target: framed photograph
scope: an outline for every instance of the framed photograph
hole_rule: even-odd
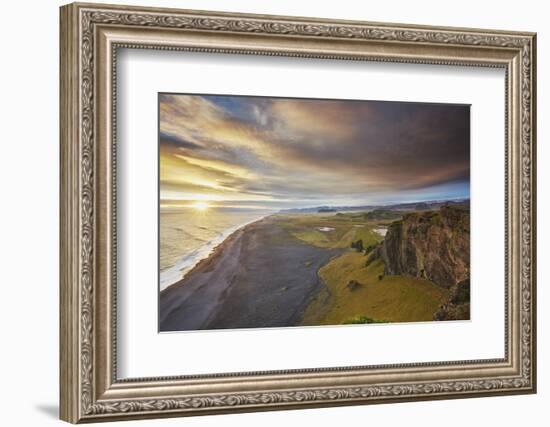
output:
[[[61,419],[74,423],[84,422],[527,393],[536,392],[536,332],[535,33],[434,27],[74,3],[61,8],[61,347],[60,351]]]
[[[458,320],[470,320],[470,105],[247,96],[159,93],[160,268],[159,332],[203,330]]]

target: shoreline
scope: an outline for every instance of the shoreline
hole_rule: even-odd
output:
[[[261,221],[266,218],[263,218],[244,225],[231,233],[223,240],[215,246],[212,249],[208,255],[198,261],[179,279],[175,282],[159,291],[161,295],[179,284],[187,277],[192,275],[197,272],[201,272],[219,257],[224,248],[230,245],[232,241],[239,237],[236,235],[243,233],[247,227],[257,222]]]
[[[223,243],[237,232],[253,224],[275,215],[275,213],[271,213],[230,228],[227,230],[232,230],[221,240],[211,247],[208,248],[210,242],[196,249],[189,254],[179,258],[174,265],[159,272],[159,292],[161,293],[178,283],[194,270],[201,262],[210,258]],[[176,279],[169,284],[163,286],[162,279],[162,275],[171,270],[177,270],[172,274],[178,274],[180,277]],[[187,267],[183,266],[178,268],[178,265],[184,262],[195,252],[197,252],[202,256],[193,262]],[[206,249],[206,250],[202,255],[201,252]],[[222,236],[225,232],[221,232]]]
[[[209,256],[199,261],[184,277],[160,292],[159,299],[159,322],[161,326],[171,314],[176,310],[185,306],[189,299],[192,299],[194,294],[205,288],[210,280],[200,280],[200,275],[211,276],[208,274],[212,269],[212,265],[218,262],[227,255],[230,250],[240,254],[239,243],[245,228],[253,224],[250,224],[237,230],[229,235],[226,239],[216,246]],[[210,292],[207,298],[202,298],[201,310],[202,314],[209,312],[213,309],[212,301],[216,300],[225,290],[231,281],[229,280],[218,280],[223,286],[217,286],[217,292]],[[198,312],[193,314],[195,329],[200,325],[206,321],[206,317]],[[199,276],[199,280],[193,281],[194,276]],[[167,304],[163,304],[163,300],[168,300]]]
[[[270,215],[236,230],[216,247],[210,256],[200,261],[181,280],[159,293],[159,332],[199,330],[291,326],[299,325],[307,304],[322,285],[318,273],[319,268],[343,250],[314,247],[294,237],[280,224],[275,215]]]

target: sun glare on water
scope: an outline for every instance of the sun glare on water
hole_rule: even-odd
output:
[[[209,208],[209,207],[208,203],[200,201],[197,201],[191,205],[191,207],[197,210],[203,211]]]

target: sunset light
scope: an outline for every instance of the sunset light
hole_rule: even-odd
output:
[[[162,94],[159,99],[160,119],[160,196],[162,205],[176,204],[181,200],[187,206],[200,210],[227,205],[253,204],[263,208],[280,209],[328,204],[346,206],[409,200],[413,201],[469,197],[469,145],[463,142],[469,138],[468,106],[411,103],[353,102],[342,100],[298,99],[203,95]],[[419,157],[420,161],[411,163],[410,159]]]
[[[191,205],[191,207],[197,210],[203,211],[209,208],[209,204],[205,202],[201,201],[197,201]]]

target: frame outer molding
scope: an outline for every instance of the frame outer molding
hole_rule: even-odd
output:
[[[536,389],[535,242],[536,217],[535,154],[535,33],[525,33],[282,17],[76,3],[60,9],[60,136],[61,184],[60,212],[60,418],[73,423],[92,421],[338,405],[465,397],[499,394],[533,393]],[[412,365],[323,369],[239,375],[217,375],[191,379],[177,378],[139,379],[129,382],[116,380],[116,341],[110,336],[116,320],[111,310],[116,301],[109,290],[111,285],[100,282],[111,273],[110,252],[101,249],[117,243],[110,219],[101,213],[115,213],[109,195],[113,172],[105,161],[112,161],[112,154],[100,150],[112,131],[103,126],[115,119],[111,104],[104,106],[102,93],[114,87],[110,77],[99,78],[116,57],[116,47],[152,47],[178,50],[177,44],[164,42],[175,34],[196,34],[198,46],[205,40],[204,46],[188,50],[349,59],[496,66],[507,68],[508,209],[507,226],[508,254],[507,356],[504,360],[432,363]],[[123,36],[116,42],[117,30],[160,34],[154,44],[133,43],[132,37]],[[279,42],[280,49],[255,48],[268,37]],[[223,38],[232,38],[234,47],[207,47]],[[97,60],[99,46],[112,56]],[[370,53],[361,52],[366,45]]]
[[[79,421],[79,365],[80,361],[79,346],[79,270],[79,220],[78,216],[80,196],[78,185],[78,171],[80,161],[78,127],[79,120],[78,107],[79,103],[78,24],[76,15],[73,8],[65,7],[60,9],[60,178],[60,418],[73,423]]]

